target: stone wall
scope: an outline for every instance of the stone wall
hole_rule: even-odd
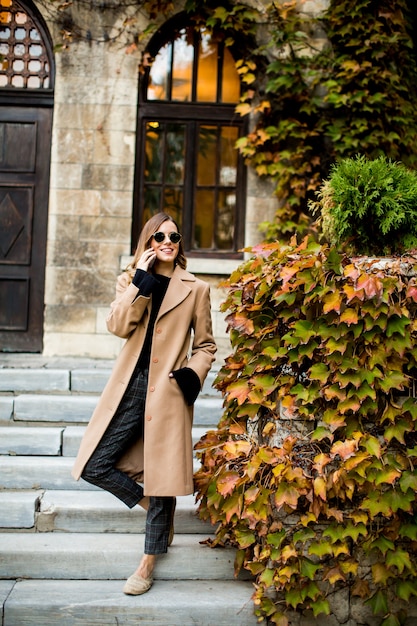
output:
[[[56,53],[56,80],[52,148],[45,301],[44,355],[79,355],[101,358],[114,358],[120,350],[121,341],[108,333],[105,324],[109,304],[114,297],[115,281],[130,253],[130,248],[138,79],[138,66],[147,41],[145,37],[139,47],[126,54],[126,45],[120,40],[105,43],[73,41],[68,48]],[[239,263],[235,261],[193,259],[188,266],[190,271],[211,283],[214,329],[219,348],[218,362],[231,351],[223,315],[218,309],[226,294],[218,285]],[[273,219],[276,207],[272,186],[260,180],[253,172],[248,171],[245,246],[255,245],[260,239],[258,223]],[[90,11],[78,16],[83,24],[99,33],[107,29],[110,36],[116,32],[127,15],[119,15],[113,24],[100,24],[105,18],[98,8],[95,14]],[[44,15],[56,44],[60,39],[58,29],[39,1],[38,8]],[[142,14],[133,13],[137,25],[142,32],[147,25]],[[315,3],[320,10],[324,2],[309,0],[309,10]],[[179,3],[176,12],[182,9]]]

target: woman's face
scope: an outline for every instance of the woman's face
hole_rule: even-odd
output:
[[[174,263],[179,251],[179,243],[173,243],[169,237],[169,234],[178,232],[176,225],[170,220],[165,220],[160,226],[157,233],[163,233],[165,236],[163,241],[159,242],[153,237],[151,238],[150,245],[156,254],[156,261],[162,263]]]

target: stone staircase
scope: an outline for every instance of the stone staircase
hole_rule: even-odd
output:
[[[37,355],[0,355],[0,601],[3,608],[1,626],[22,626],[133,625],[139,623],[143,626],[253,626],[257,623],[251,598],[253,588],[250,580],[233,577],[234,549],[210,548],[202,542],[214,532],[214,528],[196,518],[194,496],[178,497],[175,519],[175,538],[168,554],[159,558],[155,572],[155,584],[148,593],[137,597],[123,595],[122,590],[125,579],[135,570],[143,550],[145,512],[139,507],[130,510],[114,497],[82,481],[73,481],[70,472],[83,431],[112,367],[109,361],[68,358],[48,358]],[[205,431],[216,424],[221,414],[221,400],[211,386],[215,373],[209,376],[196,404],[193,436],[196,442]]]

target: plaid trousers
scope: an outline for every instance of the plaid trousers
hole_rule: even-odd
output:
[[[132,509],[145,496],[142,486],[116,467],[117,462],[135,441],[144,436],[144,414],[147,386],[148,370],[135,369],[125,393],[106,431],[86,465],[81,476],[86,481],[110,492]],[[150,503],[147,513],[145,533],[145,554],[162,554],[167,552],[169,534],[175,503],[175,497],[156,497],[150,496]]]

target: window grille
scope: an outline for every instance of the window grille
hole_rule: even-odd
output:
[[[50,72],[50,62],[42,34],[27,10],[16,0],[0,0],[0,87],[8,87],[28,89],[47,89],[51,87]]]

